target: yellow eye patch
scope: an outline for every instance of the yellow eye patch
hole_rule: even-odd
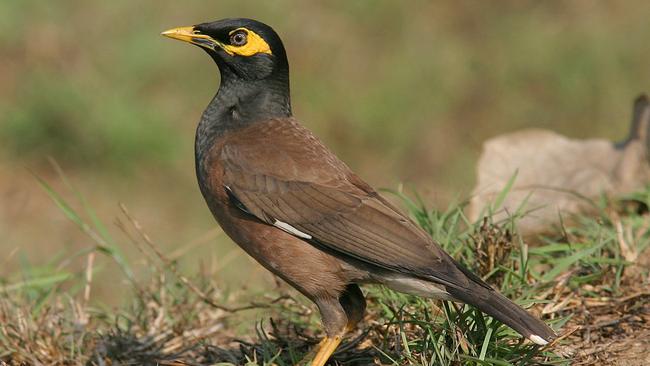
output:
[[[263,38],[254,32],[245,28],[239,28],[230,32],[229,35],[242,31],[246,32],[247,36],[247,40],[246,44],[240,46],[230,45],[223,45],[222,47],[225,51],[231,55],[250,56],[260,53],[272,54],[270,47]]]

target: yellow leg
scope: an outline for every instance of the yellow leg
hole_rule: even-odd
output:
[[[343,335],[339,335],[332,337],[326,337],[320,342],[318,351],[316,355],[312,361],[311,366],[325,366],[328,360],[333,353],[341,342]]]

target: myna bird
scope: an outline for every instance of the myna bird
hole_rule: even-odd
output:
[[[162,35],[197,45],[207,52],[218,66],[221,77],[220,87],[200,119],[196,133],[195,149],[196,169],[200,189],[213,215],[230,238],[263,266],[287,282],[315,303],[319,309],[326,334],[312,362],[313,366],[323,366],[346,334],[362,319],[366,303],[358,284],[377,283],[398,291],[426,297],[458,301],[472,305],[509,326],[536,344],[544,345],[554,337],[554,332],[544,323],[494,290],[477,276],[461,266],[438,246],[427,233],[354,173],[292,115],[289,82],[289,67],[284,47],[279,37],[271,27],[251,19],[225,19],[219,21],[168,30]]]

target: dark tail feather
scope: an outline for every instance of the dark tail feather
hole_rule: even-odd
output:
[[[482,280],[479,284],[470,277],[471,284],[469,289],[463,289],[447,287],[448,293],[454,298],[465,303],[472,305],[510,327],[533,342],[539,345],[544,345],[551,341],[556,335],[552,329],[539,319],[531,315],[525,310],[494,290],[483,285]]]

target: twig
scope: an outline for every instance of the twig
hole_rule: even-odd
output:
[[[148,235],[144,231],[139,222],[132,217],[124,204],[120,203],[119,205],[123,213],[132,224],[135,229],[140,235],[147,245],[155,254],[179,280],[193,292],[199,296],[203,302],[215,308],[226,312],[233,313],[244,310],[269,307],[269,304],[263,304],[251,303],[251,304],[239,307],[229,307],[215,303],[202,291],[178,271],[174,263],[168,259],[161,253]]]
[[[564,332],[559,336],[554,339],[548,344],[542,347],[541,350],[544,350],[552,348],[562,340],[565,339],[570,336],[577,331],[583,329],[583,327],[581,326],[576,326],[571,329],[569,329]]]
[[[82,326],[88,324],[89,318],[87,311],[88,304],[89,304],[93,275],[93,271],[94,261],[96,253],[92,250],[87,257],[87,263],[85,275],[86,279],[83,298],[83,302],[79,308],[79,322]]]
[[[625,228],[628,230],[625,230],[620,220],[621,219],[616,218],[615,225],[616,232],[619,245],[621,253],[627,262],[635,263],[638,257],[638,252],[632,248],[626,239],[626,232],[629,239],[631,236],[630,227]]]
[[[84,293],[84,308],[88,303],[90,298],[90,294],[93,275],[93,267],[95,256],[95,251],[89,253],[87,258],[86,277],[86,283]]]
[[[602,322],[592,325],[585,327],[587,328],[591,331],[602,328],[610,326],[616,325],[633,316],[635,314],[628,314],[626,315],[625,315],[620,318]]]

